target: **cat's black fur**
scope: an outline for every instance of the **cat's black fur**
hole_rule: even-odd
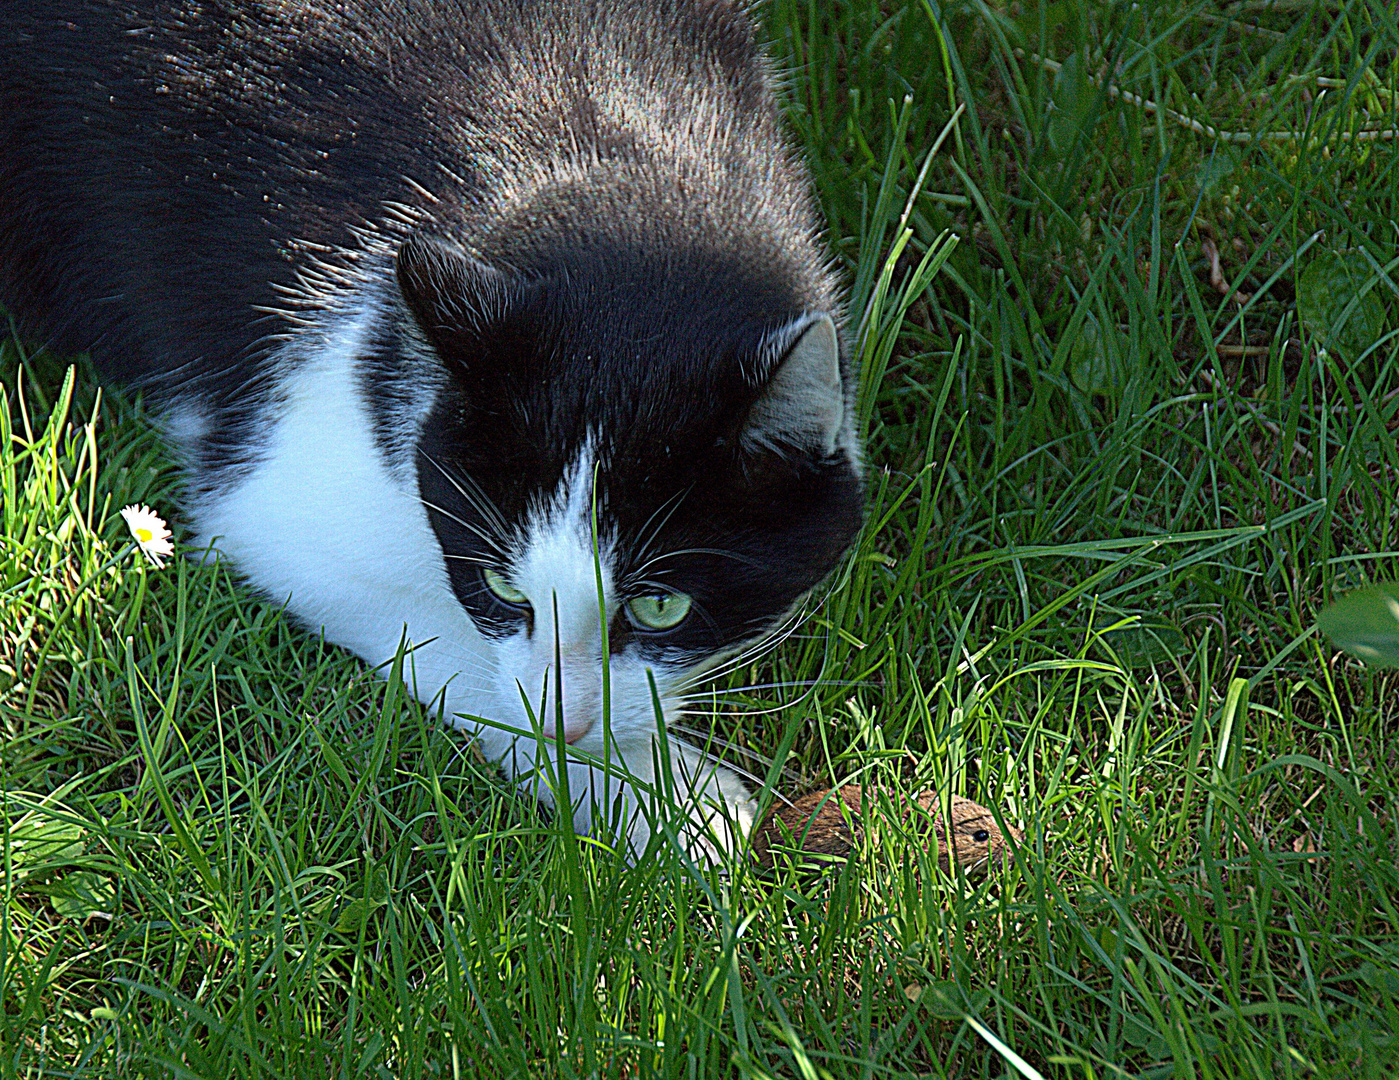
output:
[[[783,153],[767,70],[745,11],[732,3],[398,0],[333,3],[79,0],[11,0],[0,33],[0,293],[33,334],[65,351],[90,350],[110,377],[158,386],[195,384],[221,406],[216,432],[238,428],[266,393],[265,362],[303,302],[314,304],[365,245],[356,230],[368,230],[393,248],[415,224],[452,238],[488,264],[544,275],[642,244],[660,265],[724,261],[744,270],[709,311],[756,284],[761,291],[732,321],[774,321],[801,309],[831,310],[836,296],[810,237],[816,224],[800,167]],[[600,116],[591,95],[614,68],[659,90],[665,111],[632,116],[643,137]],[[563,153],[596,157],[601,168],[521,205],[488,196]],[[733,142],[718,161],[699,151],[666,157],[654,152],[655,141],[685,130],[700,96],[708,97]],[[638,297],[620,283],[595,297],[625,312]],[[238,442],[219,439],[221,452],[238,457]]]

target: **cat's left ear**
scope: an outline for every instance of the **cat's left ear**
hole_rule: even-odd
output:
[[[396,276],[403,298],[423,333],[438,350],[459,354],[470,347],[506,304],[507,294],[506,278],[501,272],[472,258],[461,248],[434,237],[418,235],[405,240],[396,257]]]
[[[765,450],[786,453],[796,449],[830,458],[848,439],[847,391],[842,373],[838,330],[831,316],[824,313],[808,314],[768,336],[759,354],[764,359],[758,371],[765,376],[762,393],[750,410],[741,438],[744,448],[751,451]]]

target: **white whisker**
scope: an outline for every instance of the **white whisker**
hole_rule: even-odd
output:
[[[475,535],[504,557],[505,550],[496,538],[476,524],[468,522],[442,507],[423,498],[421,501],[424,506],[441,514]]]
[[[636,559],[644,558],[666,524],[688,494],[691,489],[687,488],[674,494],[654,510],[640,531],[642,537],[639,541],[635,555]],[[665,510],[665,517],[650,530],[651,523]],[[649,535],[646,535],[649,528]]]
[[[429,453],[419,447],[419,453],[434,466],[462,498],[481,517],[481,524],[469,523],[450,511],[425,499],[421,500],[424,505],[442,514],[466,529],[477,537],[503,560],[508,557],[510,545],[508,537],[509,529],[501,513],[472,478],[464,474],[455,476]],[[485,560],[477,560],[480,565],[491,566],[492,562]]]
[[[749,781],[755,788],[762,789],[765,785],[767,778],[765,774],[759,774],[723,756],[724,751],[732,751],[758,763],[765,769],[771,767],[771,760],[752,750],[694,729],[672,724],[671,729],[683,736],[687,736],[700,742],[689,741],[688,745],[699,752],[710,762],[722,766]],[[797,775],[784,767],[780,773],[782,779],[792,783],[800,779]],[[773,788],[778,798],[790,805],[791,801]],[[717,754],[711,750],[710,746],[718,746],[721,751]]]
[[[503,539],[508,532],[508,526],[500,512],[472,478],[462,473],[460,481],[441,464],[419,446],[419,451],[443,476],[452,486],[485,520],[488,526]]]
[[[682,693],[702,683],[714,683],[742,667],[755,662],[782,644],[795,630],[807,614],[803,608],[793,610],[783,621],[750,644],[743,647],[736,655],[721,663],[713,669],[704,670],[679,685],[676,689]]]
[[[474,564],[493,568],[496,564],[494,560],[484,559],[478,556],[443,552],[443,558],[450,560],[466,561]]]
[[[667,559],[690,554],[707,554],[731,559],[753,566],[761,565],[755,560],[725,549],[696,547],[679,549],[654,556],[633,571],[629,577],[635,578],[645,573],[649,568]]]
[[[675,695],[680,700],[691,700],[708,699],[717,695],[734,695],[771,690],[787,690],[799,688],[808,688],[818,684],[819,680],[807,679],[742,685],[717,688],[685,694]],[[843,685],[838,683],[823,682],[824,685]]]

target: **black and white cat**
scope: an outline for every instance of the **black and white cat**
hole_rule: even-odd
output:
[[[141,387],[189,465],[188,522],[266,594],[375,665],[409,641],[415,687],[546,800],[536,764],[556,746],[555,719],[580,758],[620,760],[633,777],[620,808],[634,845],[648,835],[640,807],[661,746],[647,673],[669,718],[707,672],[773,631],[838,561],[861,525],[862,495],[850,362],[841,346],[839,291],[816,240],[819,225],[804,168],[784,140],[769,68],[742,0],[9,0],[0,19],[0,299],[34,338],[64,351],[89,350],[106,377]],[[696,823],[710,818],[722,845],[752,821],[750,797],[737,776],[670,738],[671,771]],[[568,768],[576,828],[593,828],[597,799],[620,784],[583,759]],[[609,652],[611,746],[603,747],[603,611]]]

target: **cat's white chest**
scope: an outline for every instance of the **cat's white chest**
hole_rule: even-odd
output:
[[[323,628],[327,639],[377,663],[392,659],[405,632],[411,643],[424,645],[413,660],[431,669],[431,694],[460,675],[467,680],[488,661],[480,635],[452,594],[439,546],[411,476],[394,475],[375,445],[372,420],[357,383],[356,358],[364,337],[368,315],[343,322],[301,361],[285,383],[258,462],[236,486],[203,502],[195,511],[201,542],[211,543],[260,589],[312,628]],[[470,693],[453,693],[453,698],[464,703]]]

